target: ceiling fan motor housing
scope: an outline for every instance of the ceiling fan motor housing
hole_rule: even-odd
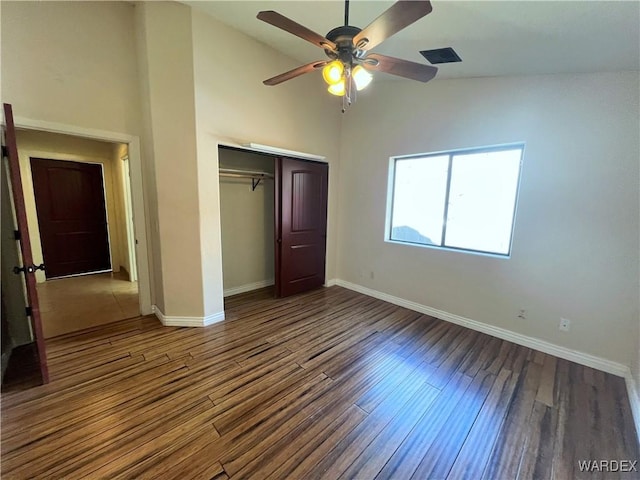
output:
[[[333,51],[325,49],[325,51],[330,58],[342,60],[341,61],[346,64],[351,65],[355,57],[356,58],[362,58],[365,53],[363,50],[359,50],[353,43],[353,39],[361,30],[360,28],[353,26],[346,25],[337,27],[327,33],[326,38],[334,43],[337,47],[337,51]]]

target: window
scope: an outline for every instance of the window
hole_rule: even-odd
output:
[[[508,256],[510,251],[521,164],[524,145],[509,145],[394,158],[391,163],[391,198],[387,236],[387,240],[411,244],[424,245]]]

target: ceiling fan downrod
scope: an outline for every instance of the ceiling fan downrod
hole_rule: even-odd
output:
[[[347,26],[348,26],[349,22],[349,0],[345,0],[345,6],[344,25]]]

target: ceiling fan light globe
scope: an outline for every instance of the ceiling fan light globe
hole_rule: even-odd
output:
[[[346,91],[344,78],[342,80],[336,83],[329,85],[328,90],[332,95],[339,96],[344,96]]]
[[[353,69],[352,74],[357,90],[359,91],[363,89],[368,86],[372,79],[372,75],[360,65],[358,65]]]
[[[342,80],[344,69],[342,62],[335,60],[326,65],[323,69],[322,73],[325,81],[328,85],[333,85],[338,83]]]

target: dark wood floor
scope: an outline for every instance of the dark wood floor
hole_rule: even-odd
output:
[[[204,329],[164,328],[152,317],[130,320],[48,341],[52,382],[48,385],[2,395],[2,478],[160,478],[164,479],[283,478],[410,478],[423,479],[602,478],[603,474],[581,474],[578,460],[638,460],[640,456],[623,379],[450,324],[334,286],[285,300],[274,300],[262,291],[227,300],[227,321]],[[616,474],[604,478],[638,478],[638,473]]]

